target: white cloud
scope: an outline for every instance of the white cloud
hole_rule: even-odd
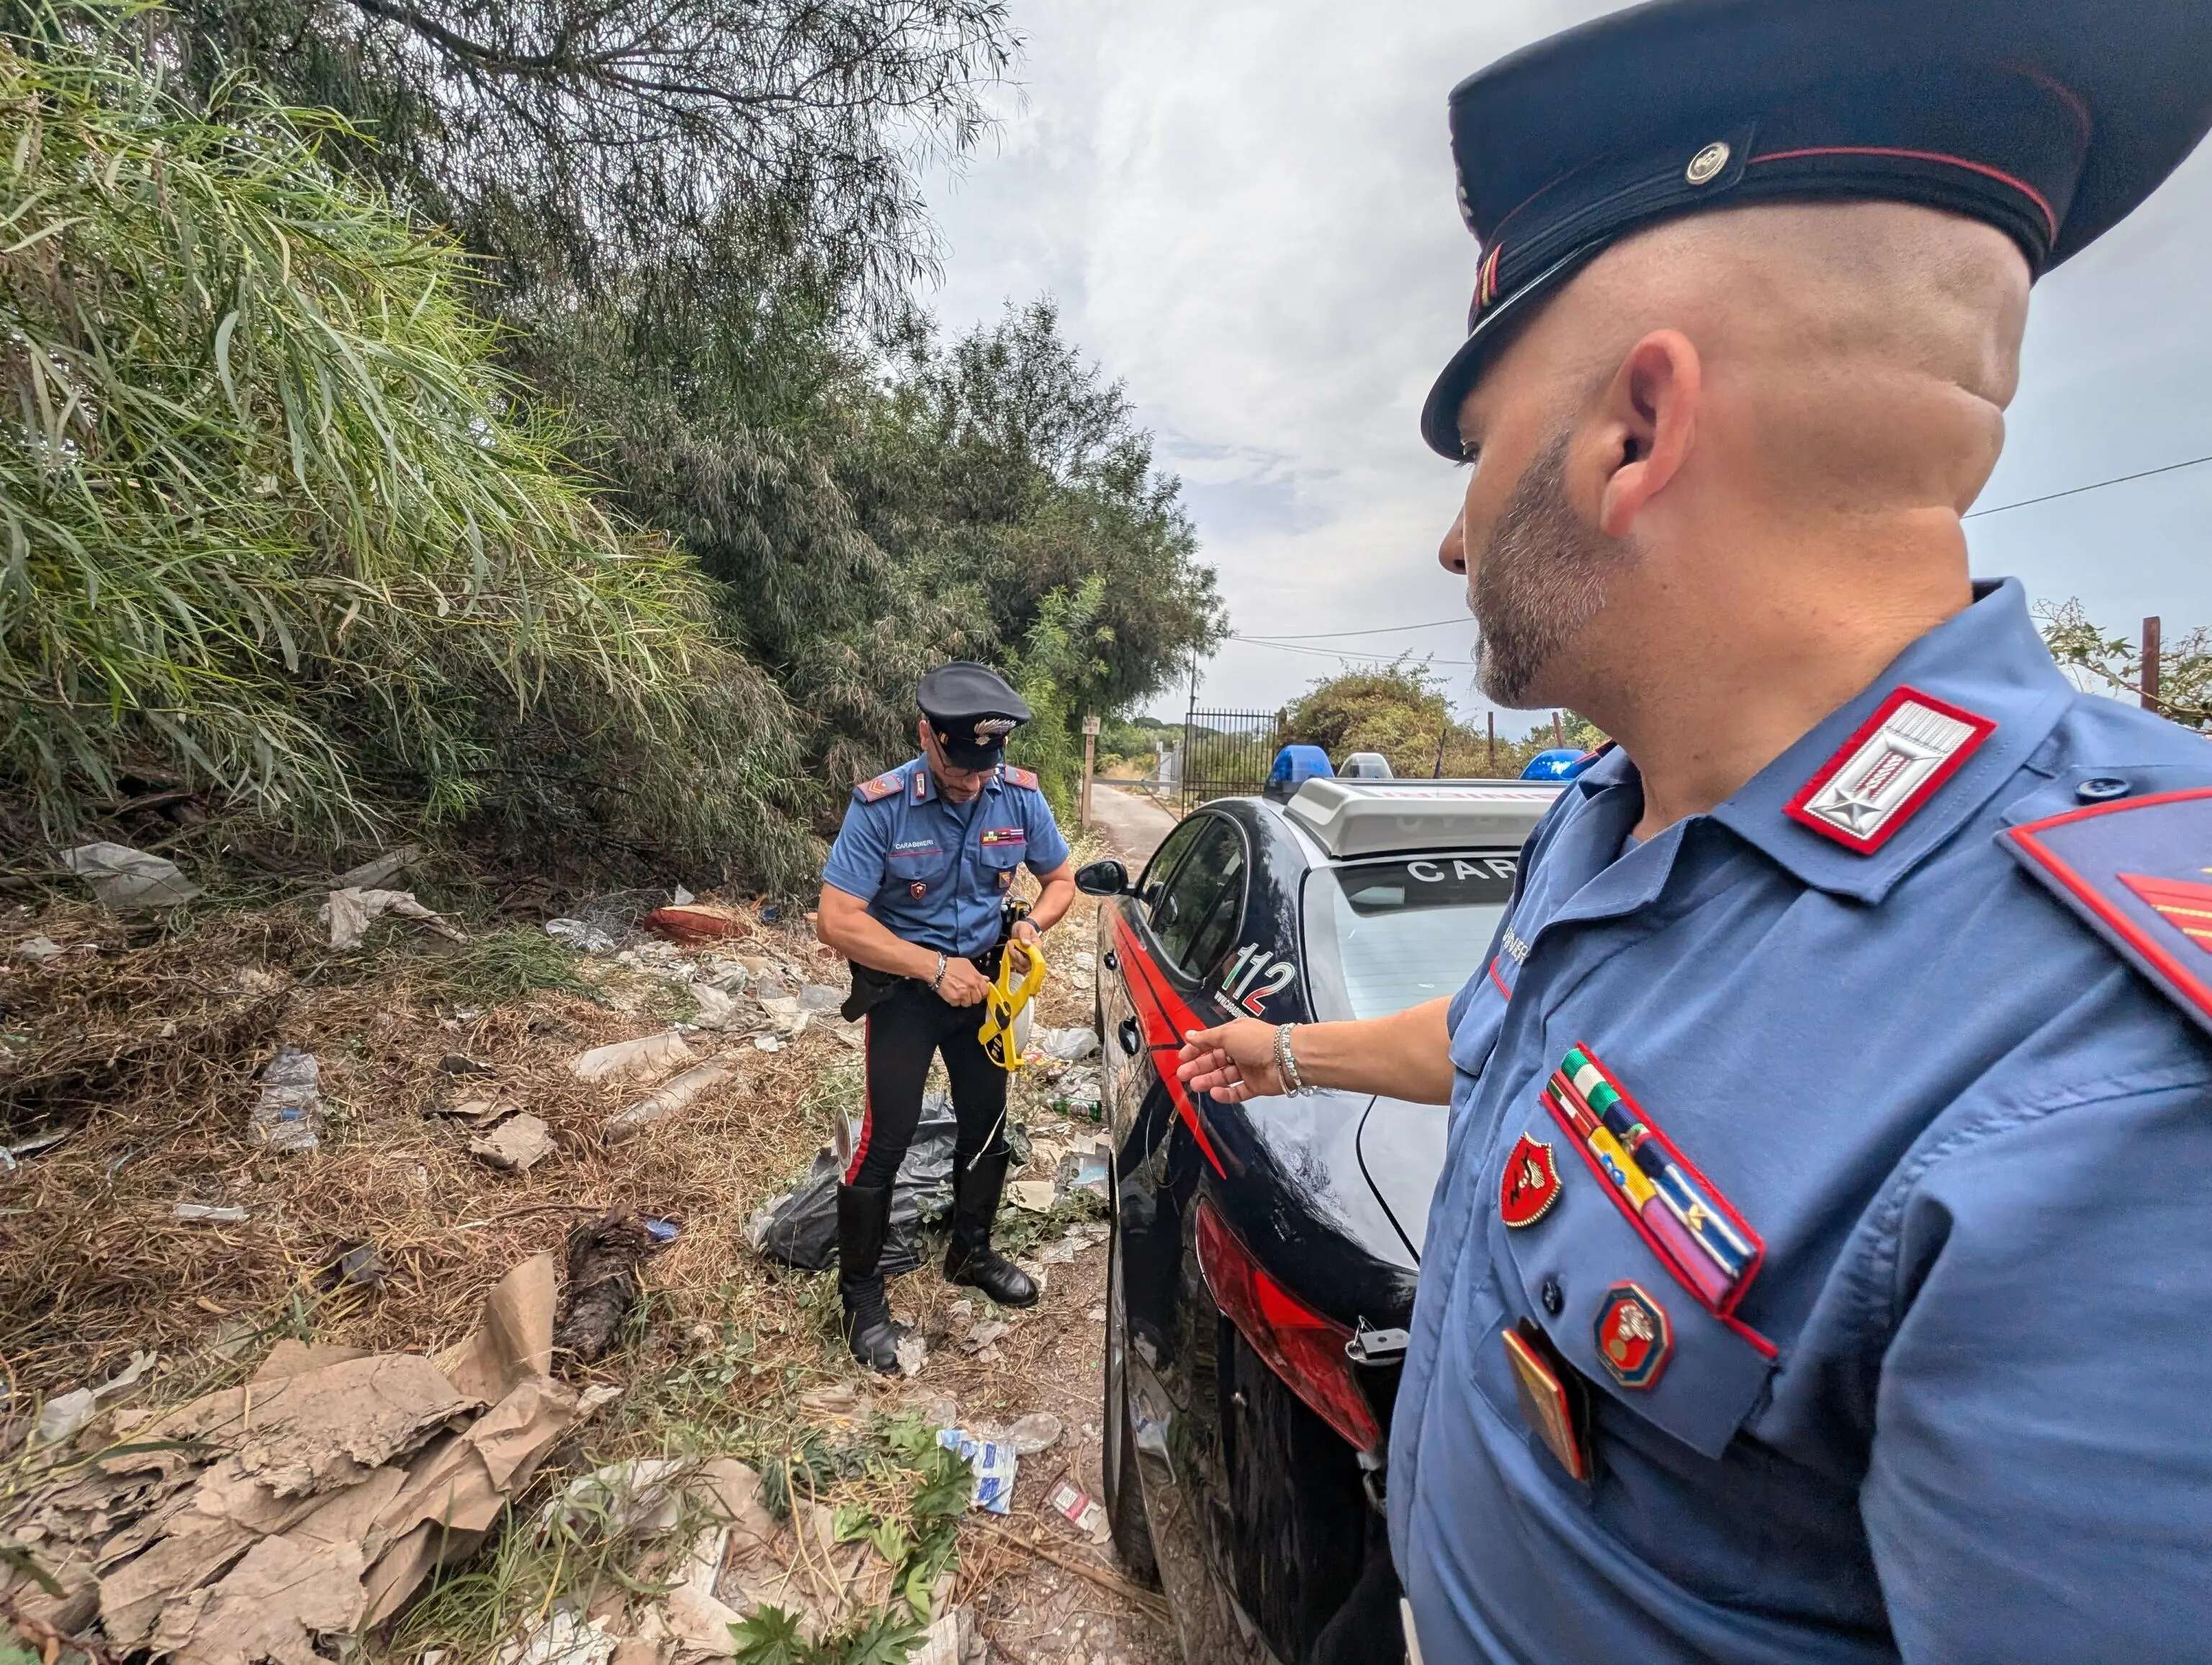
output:
[[[1239,633],[1259,635],[1364,628],[1460,615],[1461,588],[1433,558],[1457,491],[1455,473],[1421,446],[1413,422],[1430,377],[1461,334],[1475,252],[1454,207],[1443,112],[1450,85],[1507,50],[1609,8],[1551,0],[1507,0],[1470,24],[1468,7],[1414,0],[1383,6],[1127,0],[1111,8],[1035,7],[1021,16],[1031,48],[1000,139],[936,197],[950,251],[939,312],[955,330],[1042,292],[1059,298],[1069,336],[1123,379],[1178,473]],[[2199,155],[2145,210],[2041,288],[2008,455],[1984,500],[2001,503],[2212,451],[2212,344],[2202,323],[2203,274],[2212,262],[2212,156]],[[2077,595],[2115,627],[2162,611],[2172,629],[2212,620],[2212,466],[1974,522],[1977,569],[2019,572],[2042,596]],[[1220,705],[1279,704],[1337,662],[1233,642],[1204,670],[1203,697]],[[1480,711],[1466,665],[1472,626],[1345,640],[1348,651],[1432,652],[1467,711]]]

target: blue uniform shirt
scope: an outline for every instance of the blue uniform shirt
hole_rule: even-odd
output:
[[[2009,580],[1929,634],[1723,805],[1625,849],[1642,801],[1633,766],[1613,751],[1571,784],[1533,841],[1491,960],[1450,1007],[1455,1096],[1392,1438],[1392,1541],[1427,1662],[2157,1662],[2212,1659],[2212,1332],[2199,1306],[2212,1289],[2212,1040],[2088,922],[2021,860],[2013,830],[2089,805],[2180,793],[2112,825],[2212,806],[2212,749],[2203,738],[2069,685],[2054,668]],[[1505,1335],[1538,1332],[1590,1387],[1584,1480],[1538,1435]],[[1645,1136],[1638,1178],[1684,1184],[1719,1256],[1698,1256],[1667,1196],[1640,1209],[1577,1110]],[[2165,893],[2212,883],[2212,837],[2189,833]],[[2204,995],[2185,907],[2169,914],[2171,963]]]
[[[1041,876],[1065,864],[1070,852],[1033,773],[1003,765],[969,804],[951,804],[941,798],[926,760],[919,758],[857,787],[823,872],[824,883],[866,901],[869,913],[902,940],[969,959],[991,948],[1000,937],[1000,902],[1020,864]]]

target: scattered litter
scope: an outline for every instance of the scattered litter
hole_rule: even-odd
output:
[[[784,1043],[779,1037],[770,1034],[763,1034],[754,1037],[752,1044],[756,1049],[763,1052],[772,1054],[781,1051]]]
[[[653,1083],[696,1061],[695,1055],[673,1030],[592,1048],[570,1061],[571,1075],[586,1082],[634,1081]]]
[[[1063,1478],[1053,1487],[1047,1498],[1048,1506],[1094,1541],[1103,1538],[1109,1527],[1103,1508],[1071,1479]]]
[[[0,1568],[0,1600],[15,1619],[66,1631],[94,1658],[149,1653],[218,1665],[325,1657],[325,1650],[384,1625],[441,1566],[474,1555],[510,1498],[526,1489],[544,1456],[579,1420],[579,1399],[549,1377],[555,1271],[549,1256],[516,1266],[490,1294],[477,1332],[437,1358],[279,1342],[254,1380],[159,1413],[118,1412],[114,1427],[125,1439],[92,1463],[64,1463],[6,1506],[0,1530],[27,1547],[24,1527],[36,1520],[35,1562]]]
[[[969,1465],[975,1474],[975,1487],[970,1507],[980,1507],[993,1514],[1006,1515],[1010,1511],[1018,1464],[1016,1453],[1011,1446],[993,1440],[982,1439],[959,1428],[945,1428],[937,1432],[938,1444],[956,1453]]]
[[[617,1646],[617,1638],[607,1632],[605,1619],[582,1620],[572,1607],[562,1607],[525,1639],[506,1643],[497,1656],[498,1665],[608,1665]]]
[[[68,1140],[76,1129],[69,1126],[42,1131],[10,1147],[0,1147],[0,1172],[11,1172],[25,1159],[45,1153]]]
[[[684,1109],[716,1087],[734,1078],[737,1073],[731,1064],[716,1059],[696,1065],[668,1081],[634,1105],[608,1119],[603,1125],[603,1135],[612,1141],[624,1139]]]
[[[32,937],[16,945],[13,951],[15,957],[38,963],[52,960],[68,951],[43,934]]]
[[[674,888],[672,899],[674,905],[681,907],[691,905],[696,899],[695,894],[679,882]]]
[[[919,1334],[909,1332],[896,1343],[895,1353],[900,1373],[909,1377],[918,1375],[927,1361],[928,1352],[926,1341]]]
[[[174,862],[118,844],[97,841],[62,852],[61,863],[88,882],[100,903],[112,910],[159,909],[180,905],[199,894],[202,888],[187,879]]]
[[[733,997],[744,993],[751,978],[751,973],[741,960],[717,960],[710,963],[704,981],[719,990]]]
[[[690,1021],[695,1027],[712,1031],[725,1031],[733,1026],[738,1020],[739,1008],[734,997],[712,984],[695,983],[688,985],[688,993],[696,1009]]]
[[[478,1094],[457,1100],[451,1105],[428,1108],[423,1113],[428,1116],[467,1120],[479,1126],[492,1122],[511,1112],[515,1107],[511,1101],[495,1096]]]
[[[595,1362],[607,1351],[643,1292],[639,1267],[674,1235],[662,1236],[653,1226],[668,1227],[668,1221],[647,1221],[629,1210],[616,1209],[598,1220],[580,1225],[570,1232],[567,1250],[567,1281],[553,1344],[562,1353],[586,1364]]]
[[[332,888],[373,890],[388,884],[390,881],[422,860],[422,853],[418,845],[406,845],[367,861],[339,875]]]
[[[681,1235],[682,1227],[678,1221],[650,1216],[641,1216],[641,1222],[651,1235],[657,1244],[665,1245],[676,1240]]]
[[[179,1201],[173,1205],[172,1218],[179,1222],[216,1224],[237,1224],[246,1222],[250,1217],[249,1211],[243,1207],[211,1205]]]
[[[1029,1413],[1009,1425],[979,1423],[975,1430],[978,1438],[1010,1446],[1018,1456],[1027,1457],[1042,1454],[1060,1441],[1066,1429],[1060,1419],[1047,1412]]]
[[[678,1523],[684,1505],[679,1488],[670,1483],[683,1477],[686,1464],[672,1458],[634,1458],[611,1463],[568,1480],[539,1511],[536,1523],[540,1534],[556,1525],[574,1529],[590,1524],[601,1530],[626,1536],[647,1536],[666,1532]]]
[[[907,1658],[907,1665],[979,1665],[988,1656],[988,1643],[975,1629],[970,1609],[962,1606],[941,1614]]]
[[[1071,1190],[1086,1191],[1103,1200],[1109,1196],[1110,1181],[1108,1157],[1096,1151],[1086,1154],[1078,1154],[1076,1170],[1070,1186]]]
[[[1102,1078],[1096,1069],[1071,1070],[1061,1077],[1050,1108],[1071,1118],[1095,1123],[1101,1122]]]
[[[411,893],[381,889],[344,888],[331,891],[317,917],[328,927],[330,946],[337,951],[358,948],[372,922],[387,913],[422,923],[434,932],[453,941],[467,941],[466,934],[440,915],[422,905]]]
[[[806,984],[801,986],[796,999],[801,1010],[814,1015],[836,1011],[842,1008],[847,997],[847,992],[827,984]]]
[[[442,1073],[453,1075],[489,1075],[496,1073],[492,1067],[456,1052],[449,1052],[441,1057],[438,1067]]]
[[[985,1320],[976,1323],[960,1343],[962,1350],[972,1355],[981,1353],[985,1349],[992,1347],[1011,1332],[1011,1324],[1002,1320]]]
[[[921,1263],[915,1240],[919,1224],[947,1216],[952,1205],[951,1166],[957,1125],[948,1099],[939,1091],[926,1095],[916,1130],[896,1176],[890,1230],[879,1264],[886,1274],[908,1271]],[[771,1258],[809,1270],[821,1270],[834,1263],[836,1251],[836,1193],[857,1135],[849,1122],[834,1143],[819,1150],[807,1178],[794,1190],[770,1202],[753,1219],[747,1234],[755,1250]]]
[[[836,1383],[809,1390],[800,1396],[800,1404],[813,1414],[837,1418],[849,1418],[857,1414],[860,1408],[860,1398],[857,1390],[849,1383]]]
[[[645,916],[643,924],[657,934],[675,941],[698,941],[720,940],[746,935],[751,925],[742,911],[723,906],[688,903],[661,908]]]
[[[611,954],[618,948],[615,937],[605,929],[573,918],[559,917],[547,922],[544,928],[548,935],[568,944],[580,952],[589,954]]]
[[[102,1402],[137,1384],[157,1364],[159,1353],[134,1350],[127,1365],[106,1383],[96,1387],[78,1389],[55,1397],[43,1407],[30,1438],[33,1444],[54,1444],[70,1438],[89,1421]]]
[[[830,1031],[838,1042],[850,1049],[857,1050],[864,1049],[866,1042],[866,1026],[860,1022],[840,1022]]]
[[[1103,1305],[1093,1306],[1086,1311],[1085,1316],[1087,1321],[1093,1323],[1103,1323],[1107,1317],[1106,1308]]]
[[[258,1098],[248,1117],[248,1139],[276,1153],[294,1153],[316,1149],[320,1145],[324,1125],[319,1086],[319,1068],[315,1056],[294,1045],[281,1045],[262,1075]]]
[[[536,1115],[523,1111],[500,1123],[489,1132],[473,1137],[467,1147],[471,1154],[496,1168],[523,1173],[553,1153],[554,1146],[548,1124]]]
[[[762,995],[758,1002],[778,1032],[787,1038],[795,1038],[805,1030],[813,1014],[805,1008],[797,996],[773,996]]]
[[[1005,1188],[1007,1198],[1017,1208],[1033,1213],[1048,1213],[1054,1204],[1055,1184],[1050,1180],[1026,1180],[1012,1182]]]
[[[1062,1063],[1074,1063],[1091,1057],[1099,1050],[1098,1036],[1087,1026],[1066,1028],[1046,1028],[1036,1031],[1032,1039],[1033,1049]]]
[[[1088,949],[1076,952],[1073,960],[1074,967],[1083,971],[1092,971],[1097,964],[1095,954]]]
[[[392,1267],[374,1244],[362,1244],[349,1247],[326,1265],[318,1280],[319,1287],[327,1293],[349,1285],[374,1292],[381,1289],[391,1275]]]

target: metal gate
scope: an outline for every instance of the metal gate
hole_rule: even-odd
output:
[[[1193,707],[1187,714],[1180,771],[1182,809],[1186,812],[1207,800],[1222,796],[1257,795],[1262,789],[1280,742],[1282,724],[1280,712],[1200,711]]]

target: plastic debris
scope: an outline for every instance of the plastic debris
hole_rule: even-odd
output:
[[[1024,1180],[1012,1183],[1006,1187],[1006,1199],[1022,1211],[1042,1214],[1049,1212],[1054,1206],[1056,1187],[1052,1180]]]
[[[761,995],[759,1003],[776,1031],[786,1038],[795,1038],[805,1030],[813,1015],[805,1008],[796,996]]]
[[[378,1292],[389,1279],[392,1268],[374,1244],[361,1244],[348,1248],[326,1265],[317,1283],[327,1293],[349,1285]]]
[[[704,983],[732,997],[742,995],[745,990],[753,975],[741,960],[717,960],[710,962]]]
[[[947,1428],[938,1431],[937,1444],[960,1455],[975,1473],[975,1488],[970,1505],[994,1514],[1006,1515],[1010,1511],[1018,1465],[1017,1454],[1010,1445],[982,1438],[959,1428]]]
[[[64,1127],[41,1131],[9,1147],[0,1147],[0,1172],[12,1172],[19,1166],[21,1160],[47,1152],[68,1140],[76,1129],[73,1128]]]
[[[496,1168],[523,1173],[553,1153],[554,1145],[547,1123],[533,1114],[523,1111],[469,1141],[469,1153]]]
[[[215,1224],[237,1224],[246,1222],[250,1217],[249,1211],[242,1207],[226,1205],[213,1205],[179,1201],[172,1206],[172,1218],[179,1222]]]
[[[1094,1541],[1105,1536],[1108,1523],[1103,1508],[1071,1479],[1063,1479],[1052,1488],[1047,1500],[1048,1506]]]
[[[605,929],[574,918],[557,917],[546,923],[544,928],[548,935],[568,943],[580,952],[589,954],[611,954],[617,950],[617,943],[614,936]]]
[[[928,1354],[927,1342],[920,1334],[909,1333],[898,1341],[894,1349],[900,1373],[908,1377],[918,1375],[926,1364]]]
[[[802,985],[797,996],[799,1009],[813,1015],[837,1011],[842,1007],[848,992],[830,985],[818,984],[806,984]]]
[[[422,852],[417,845],[409,845],[387,851],[339,875],[331,888],[373,890],[387,885],[391,880],[422,860]]]
[[[496,1073],[492,1067],[458,1052],[449,1052],[441,1056],[437,1068],[443,1073],[453,1075],[489,1075]]]
[[[641,1216],[641,1222],[658,1244],[665,1244],[675,1241],[682,1233],[682,1226],[678,1221],[648,1216]]]
[[[672,899],[673,905],[679,907],[691,905],[696,899],[695,894],[679,882],[673,889]]]
[[[664,907],[647,914],[642,922],[648,929],[672,941],[682,942],[714,941],[744,936],[750,930],[750,922],[740,910],[722,906],[692,903]]]
[[[668,1081],[638,1102],[608,1119],[603,1125],[603,1135],[611,1141],[623,1140],[684,1110],[716,1087],[734,1078],[737,1073],[732,1065],[716,1059],[696,1065]]]
[[[970,1610],[962,1606],[940,1614],[907,1658],[906,1665],[981,1665],[988,1656],[988,1643],[975,1628]]]
[[[17,944],[12,952],[15,957],[35,963],[42,963],[64,954],[67,950],[44,935],[38,935]]]
[[[258,1098],[248,1117],[248,1138],[272,1152],[291,1154],[319,1148],[324,1129],[319,1064],[315,1056],[294,1045],[282,1045],[263,1073]]]
[[[688,992],[697,1010],[690,1020],[697,1028],[713,1031],[726,1031],[738,1022],[739,1010],[737,1001],[728,993],[711,984],[696,983],[688,985]]]
[[[1033,1049],[1062,1063],[1074,1063],[1091,1057],[1099,1050],[1098,1036],[1088,1026],[1038,1029],[1033,1038]]]
[[[919,1225],[947,1216],[952,1205],[951,1166],[957,1126],[947,1097],[939,1091],[926,1096],[915,1134],[896,1175],[890,1229],[879,1265],[887,1274],[909,1270],[921,1263],[915,1240]],[[793,1190],[770,1202],[752,1220],[748,1234],[753,1248],[769,1257],[809,1270],[821,1270],[834,1263],[836,1251],[836,1191],[857,1134],[848,1123],[836,1142],[819,1150],[806,1179]]]
[[[588,1082],[625,1081],[656,1082],[680,1068],[696,1062],[696,1057],[672,1029],[592,1049],[573,1059],[568,1068],[575,1078]]]
[[[201,887],[189,881],[173,861],[111,842],[94,842],[62,852],[62,864],[87,881],[100,904],[117,911],[174,907],[201,893]]]
[[[136,1385],[154,1368],[160,1356],[156,1353],[134,1350],[126,1366],[106,1382],[96,1387],[78,1389],[50,1400],[42,1408],[30,1438],[33,1444],[55,1444],[70,1438],[88,1422],[104,1401]]]
[[[784,1044],[781,1038],[771,1034],[763,1034],[754,1037],[752,1044],[757,1050],[764,1053],[773,1054],[781,1050]]]
[[[387,913],[420,922],[436,933],[453,941],[467,941],[466,933],[420,903],[411,893],[378,889],[344,888],[331,891],[319,912],[318,918],[328,927],[330,948],[340,951],[354,949],[362,943],[371,923]]]
[[[975,1432],[979,1438],[1010,1446],[1018,1456],[1027,1457],[1042,1454],[1058,1443],[1064,1434],[1065,1426],[1060,1419],[1048,1413],[1038,1412],[1026,1414],[1009,1424],[977,1423]]]
[[[603,1618],[585,1621],[571,1607],[557,1607],[544,1623],[523,1639],[506,1644],[497,1656],[498,1665],[608,1665],[619,1643],[609,1632]]]

